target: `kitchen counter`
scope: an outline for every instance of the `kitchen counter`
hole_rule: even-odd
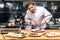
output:
[[[5,34],[1,35],[3,34],[0,34],[0,39],[3,40],[60,40],[60,36],[52,37],[47,37],[46,35],[42,35],[39,37],[31,37],[27,35],[25,38],[18,38],[12,37],[8,37],[2,36]],[[42,33],[53,32],[60,32],[60,30],[45,30],[45,32],[40,32]],[[22,31],[30,33],[32,31],[30,30],[24,30]]]

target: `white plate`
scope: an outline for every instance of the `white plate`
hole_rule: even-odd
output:
[[[48,32],[50,33],[46,33],[46,36],[50,37],[59,36],[60,36],[60,32]]]
[[[11,35],[7,34],[4,36],[11,37],[17,37],[22,38],[24,36],[18,35]]]
[[[22,34],[12,33],[14,32],[9,32],[9,33],[4,35],[4,36],[13,37],[18,37],[21,38],[26,36]]]

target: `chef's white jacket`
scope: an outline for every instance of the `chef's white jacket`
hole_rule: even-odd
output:
[[[52,17],[52,14],[47,10],[43,7],[39,6],[36,6],[36,11],[37,12],[33,13],[28,10],[27,11],[25,17],[25,22],[29,23],[31,21],[29,20],[33,20],[37,23],[35,24],[39,24],[43,19],[47,22],[46,23],[48,23]],[[45,25],[38,27],[37,25],[36,29],[44,29],[46,26],[46,24],[43,24]]]

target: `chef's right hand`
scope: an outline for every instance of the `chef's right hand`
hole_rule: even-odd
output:
[[[35,21],[31,20],[30,23],[32,26],[36,26],[36,25]]]

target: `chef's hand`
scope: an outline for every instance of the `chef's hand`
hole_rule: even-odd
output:
[[[30,23],[32,26],[36,26],[36,25],[35,21],[31,20]]]
[[[43,25],[47,23],[45,22],[47,21],[43,20],[40,22],[41,23],[37,25],[39,26],[43,26]]]
[[[46,22],[45,20],[42,20],[40,24],[40,26],[42,26],[47,23]]]

